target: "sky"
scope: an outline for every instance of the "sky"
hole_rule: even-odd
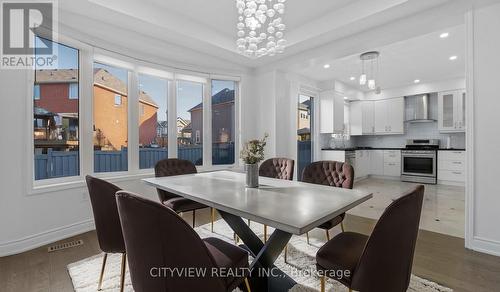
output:
[[[157,77],[143,74],[139,74],[138,78],[139,88],[153,98],[154,102],[159,105],[158,114],[158,120],[163,121],[167,119],[167,108],[168,80]],[[184,81],[178,81],[177,92],[177,108],[178,116],[187,120],[191,119],[188,110],[193,107],[202,102],[203,90],[203,86],[199,83]],[[57,70],[58,69],[78,69],[78,50],[61,44],[57,44],[56,49],[58,60]],[[127,72],[128,70],[94,62],[94,68],[103,68],[121,80],[126,84],[128,83]],[[233,90],[235,89],[235,81],[212,80],[212,96],[226,88]],[[36,43],[36,47],[41,47],[41,41],[37,36]],[[55,69],[57,68],[49,68],[37,67],[37,69]]]

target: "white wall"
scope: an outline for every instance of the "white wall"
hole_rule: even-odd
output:
[[[468,167],[470,177],[474,179],[473,184],[468,186],[468,192],[470,196],[468,202],[469,208],[468,219],[473,225],[469,231],[472,238],[468,243],[472,249],[492,253],[500,256],[500,229],[498,225],[500,221],[500,185],[498,181],[498,176],[500,161],[500,135],[498,135],[498,119],[500,111],[500,93],[498,84],[500,61],[498,54],[500,50],[500,35],[497,31],[500,27],[500,3],[491,6],[479,9],[473,13],[473,54],[473,94],[474,100],[467,105],[473,116],[472,131],[470,137],[474,140],[468,140],[468,148],[474,151],[469,151],[474,164]]]

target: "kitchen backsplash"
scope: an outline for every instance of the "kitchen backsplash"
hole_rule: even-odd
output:
[[[363,136],[352,136],[346,139],[333,139],[330,134],[321,134],[320,141],[322,148],[328,148],[332,147],[331,143],[332,139],[336,148],[344,147],[405,147],[407,139],[440,139],[440,148],[445,148],[447,145],[447,140],[450,136],[451,146],[453,148],[465,148],[465,133],[453,133],[447,134],[439,132],[437,122],[431,122],[427,123],[405,123],[405,135],[385,135]]]

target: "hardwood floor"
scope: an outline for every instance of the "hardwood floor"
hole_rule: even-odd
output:
[[[500,291],[500,258],[474,252],[465,249],[463,239],[433,232],[421,230],[419,234],[413,268],[413,273],[424,278],[437,282],[458,291],[478,292],[487,291]],[[0,258],[0,291],[5,292],[58,291],[73,291],[72,285],[66,269],[66,264],[100,253],[95,231],[76,236],[70,239],[82,239],[85,244],[74,248],[48,253],[47,246],[16,255]],[[371,219],[354,216],[348,214],[345,223],[347,230],[369,234],[373,228],[375,221]],[[197,211],[197,225],[208,223],[210,219],[209,209]],[[309,233],[323,241],[325,236],[324,231],[318,229]],[[191,215],[186,213],[184,217],[187,222],[191,222]],[[331,230],[332,237],[339,231],[337,227]]]

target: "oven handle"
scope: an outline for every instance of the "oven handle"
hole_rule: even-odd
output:
[[[427,158],[434,158],[437,156],[433,154],[402,154],[402,155],[403,158],[408,157]]]

